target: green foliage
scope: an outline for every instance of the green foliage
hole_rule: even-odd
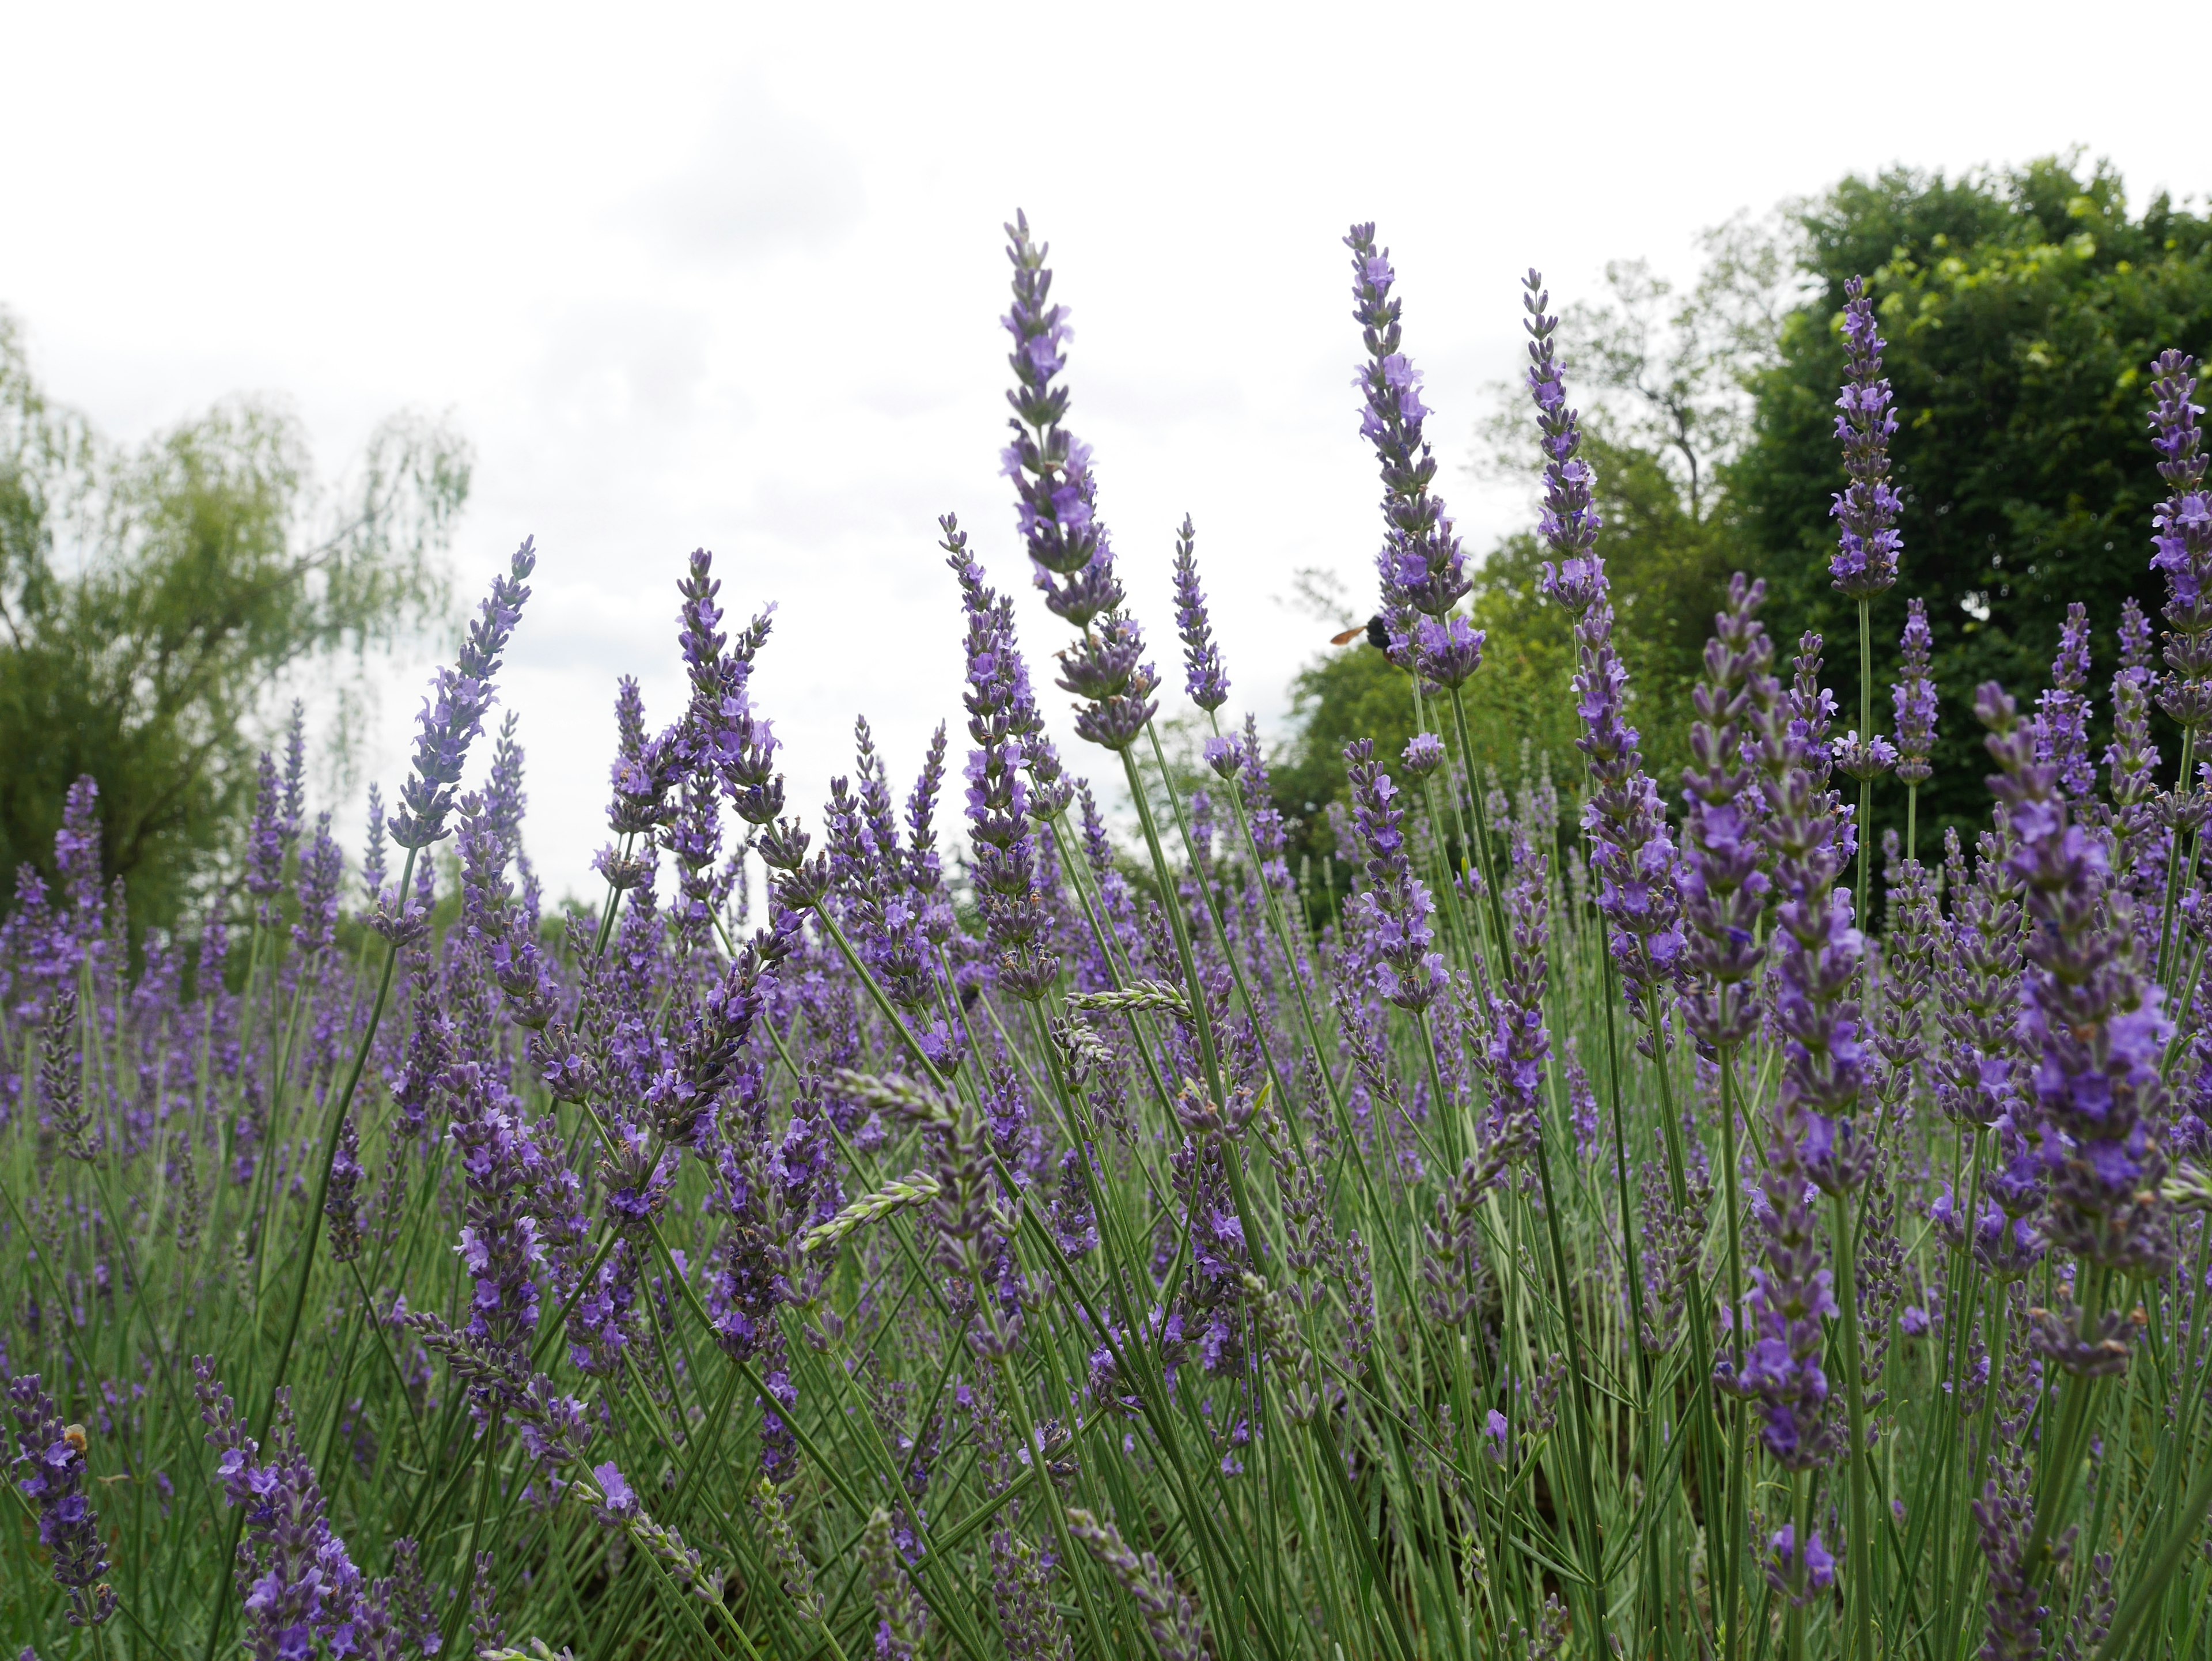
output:
[[[445,615],[449,599],[442,554],[470,484],[468,447],[438,424],[404,415],[382,425],[334,506],[319,492],[299,420],[282,406],[233,399],[131,451],[108,445],[82,417],[51,404],[30,375],[15,323],[0,314],[0,861],[51,868],[52,839],[67,784],[87,773],[100,786],[105,874],[129,878],[134,923],[168,921],[217,865],[251,793],[253,760],[272,693],[283,679],[315,665],[325,686],[346,684],[337,659],[391,642]]]
[[[1846,179],[1777,227],[1738,219],[1706,234],[1701,277],[1680,293],[1634,260],[1608,265],[1603,301],[1562,308],[1570,391],[1584,407],[1618,625],[1647,764],[1671,802],[1682,764],[1701,649],[1729,572],[1746,569],[1770,583],[1769,620],[1786,648],[1807,629],[1820,630],[1844,728],[1858,724],[1857,614],[1829,587],[1832,498],[1844,484],[1834,429],[1844,281],[1864,274],[1876,294],[1901,424],[1892,447],[1905,546],[1899,584],[1873,608],[1876,728],[1890,727],[1887,693],[1907,597],[1927,599],[1945,708],[1933,783],[1923,790],[1922,815],[1932,824],[1979,820],[1983,764],[1969,709],[1974,685],[1992,678],[2024,694],[2044,683],[2069,601],[2088,604],[2105,669],[2123,599],[2131,594],[2155,617],[2164,590],[2148,566],[2150,508],[2162,493],[2146,435],[2146,365],[2163,348],[2212,352],[2212,222],[2160,197],[2133,215],[2112,168],[2061,157],[1957,179],[1905,169]],[[1476,748],[1504,770],[1522,739],[1559,762],[1571,735],[1554,696],[1573,668],[1564,622],[1536,597],[1542,545],[1523,532],[1489,552],[1472,605],[1490,636],[1487,662],[1469,691],[1486,713]],[[1402,678],[1358,648],[1310,666],[1293,687],[1303,726],[1285,751],[1277,796],[1294,821],[1343,796],[1342,743],[1354,733],[1409,735],[1413,715]],[[1480,472],[1531,476],[1539,458],[1519,387],[1506,387],[1483,434]],[[1877,819],[1902,818],[1901,788],[1877,787]],[[1309,823],[1303,834],[1317,851],[1327,839]]]
[[[2111,631],[2130,593],[2155,617],[2164,592],[2148,568],[2150,508],[2162,493],[2146,435],[2147,363],[2162,348],[2212,349],[2212,222],[2159,198],[2132,216],[2114,171],[2064,158],[1957,179],[1904,169],[1844,180],[1802,213],[1803,263],[1818,291],[1782,324],[1776,362],[1753,377],[1758,407],[1753,437],[1728,474],[1756,569],[1769,578],[1777,633],[1822,630],[1847,727],[1857,725],[1856,609],[1829,591],[1826,562],[1836,538],[1828,506],[1842,482],[1833,432],[1844,280],[1863,273],[1876,296],[1901,427],[1893,444],[1904,545],[1901,581],[1874,606],[1877,689],[1891,678],[1907,597],[1927,599],[1944,711],[1935,783],[1923,791],[1923,812],[1961,824],[1981,817],[1983,767],[1969,708],[1974,685],[1991,678],[2021,693],[2044,683],[2069,601],[2084,601],[2099,631],[2100,672],[2114,665]],[[1889,726],[1886,694],[1878,689],[1877,726]]]

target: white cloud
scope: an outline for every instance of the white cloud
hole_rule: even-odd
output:
[[[722,108],[685,165],[617,212],[617,218],[641,230],[658,248],[707,262],[746,259],[786,248],[817,250],[830,246],[862,218],[866,198],[858,159],[843,140],[790,109],[756,84],[742,84],[726,95]]]
[[[1275,605],[1297,565],[1330,566],[1367,593],[1377,483],[1356,433],[1346,223],[1374,217],[1401,271],[1409,350],[1425,368],[1446,493],[1472,545],[1527,520],[1525,491],[1458,472],[1490,386],[1520,363],[1518,277],[1539,264],[1561,300],[1592,290],[1607,259],[1641,255],[1681,272],[1699,227],[1893,160],[1953,169],[2086,144],[2123,165],[2138,196],[2206,184],[2141,83],[2132,35],[2080,28],[2078,8],[2022,3],[1993,33],[1972,0],[1933,0],[1914,10],[1912,41],[1863,74],[1827,11],[1593,3],[1548,36],[1504,6],[1412,4],[1356,29],[1340,10],[1128,3],[1006,21],[1000,7],[437,8],[397,0],[370,13],[291,8],[19,8],[9,46],[27,64],[0,106],[0,298],[24,319],[49,386],[127,439],[243,386],[294,394],[329,474],[392,407],[448,408],[477,447],[477,494],[455,553],[467,595],[532,531],[544,558],[503,691],[532,751],[532,849],[556,886],[582,885],[600,826],[614,675],[635,672],[663,717],[681,697],[673,587],[693,546],[714,548],[731,610],[782,602],[759,683],[789,749],[793,800],[812,810],[866,711],[898,770],[910,771],[938,719],[959,716],[957,605],[934,551],[937,514],[957,509],[1000,583],[1016,591],[1040,683],[1061,629],[1029,595],[996,455],[1004,436],[1006,265],[998,228],[1019,204],[1053,246],[1056,296],[1074,307],[1074,428],[1094,444],[1125,578],[1164,666],[1174,660],[1167,579],[1174,526],[1189,510],[1241,707],[1275,718],[1321,628]],[[418,654],[384,675],[380,770],[395,785],[427,661]]]

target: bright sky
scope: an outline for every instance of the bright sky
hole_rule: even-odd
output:
[[[1291,678],[1324,630],[1279,601],[1297,566],[1333,567],[1364,595],[1378,487],[1357,430],[1346,224],[1373,217],[1395,255],[1451,502],[1477,550],[1530,511],[1516,492],[1458,475],[1489,385],[1516,370],[1519,273],[1540,265],[1558,301],[1593,294],[1607,259],[1640,255],[1686,275],[1698,228],[1895,161],[1954,170],[2081,145],[2120,164],[2136,198],[2212,185],[2200,124],[2146,76],[2147,36],[2075,5],[1919,3],[1905,13],[1752,5],[1083,6],[38,6],[15,0],[0,134],[0,301],[18,313],[46,386],[119,438],[138,439],[236,390],[289,396],[332,474],[396,407],[447,412],[477,448],[477,490],[455,548],[460,591],[471,598],[526,532],[542,557],[503,690],[531,754],[531,847],[555,890],[592,893],[617,673],[637,673],[659,721],[681,701],[673,585],[694,545],[713,548],[732,611],[781,603],[757,684],[810,822],[864,712],[902,777],[940,717],[959,718],[956,592],[933,551],[938,514],[957,510],[999,581],[1027,589],[997,453],[1005,435],[1002,222],[1018,204],[1052,246],[1056,297],[1073,307],[1072,428],[1092,443],[1126,581],[1176,692],[1168,577],[1174,526],[1190,511],[1237,696],[1278,729]],[[391,664],[374,771],[396,788],[428,658]],[[1025,596],[1025,644],[1038,667],[1064,630]],[[1068,740],[1073,764],[1103,777],[1111,758]]]

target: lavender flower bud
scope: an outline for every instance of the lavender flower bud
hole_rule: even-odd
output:
[[[1416,733],[1401,751],[1401,761],[1407,774],[1415,779],[1425,779],[1437,773],[1443,766],[1447,757],[1441,740],[1435,733]]]

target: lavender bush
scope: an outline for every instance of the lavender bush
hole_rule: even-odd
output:
[[[1009,478],[1032,579],[1068,632],[1032,659],[1006,590],[946,517],[944,650],[963,654],[964,737],[942,727],[907,787],[866,727],[818,817],[796,811],[750,675],[770,615],[737,625],[704,551],[676,596],[688,699],[659,726],[623,682],[597,909],[549,912],[525,849],[525,754],[513,715],[488,737],[502,652],[529,616],[526,542],[425,704],[412,766],[349,875],[335,830],[303,801],[303,733],[267,762],[240,881],[191,933],[132,942],[99,873],[96,792],[70,793],[52,888],[26,871],[0,940],[0,1358],[11,1409],[5,1642],[27,1656],[225,1657],[1394,1658],[2210,1656],[2211,883],[2201,867],[2212,526],[2190,358],[2154,365],[2151,434],[2171,495],[2147,531],[2171,588],[2162,660],[2140,611],[2108,642],[2070,618],[2048,690],[1936,685],[1916,598],[1887,736],[1866,666],[1874,605],[1910,570],[1885,446],[1897,423],[1871,290],[1850,291],[1834,582],[1861,607],[1858,725],[1839,734],[1820,637],[1770,638],[1760,582],[1738,577],[1715,620],[1683,778],[1645,770],[1577,419],[1539,276],[1525,295],[1553,598],[1572,622],[1583,777],[1508,777],[1470,748],[1463,691],[1483,660],[1388,250],[1352,229],[1360,420],[1382,478],[1381,644],[1406,672],[1419,733],[1399,757],[1350,748],[1357,891],[1332,908],[1289,866],[1255,726],[1224,720],[1231,690],[1188,519],[1171,549],[1182,691],[1204,728],[1205,788],[1176,790],[1155,726],[1170,693],[1122,589],[1091,449],[1069,428],[1068,326],[1042,245],[1012,225]],[[1987,729],[1989,824],[1923,858],[1916,809],[1938,718]],[[1072,697],[1081,749],[1131,795],[1140,844],[1116,849],[1092,788],[1047,736],[1040,674]],[[1902,825],[1869,824],[1868,781],[1892,765],[1909,788]],[[2092,670],[2112,661],[2111,748],[2093,753]],[[2154,706],[2185,733],[2170,776],[2150,735]]]

